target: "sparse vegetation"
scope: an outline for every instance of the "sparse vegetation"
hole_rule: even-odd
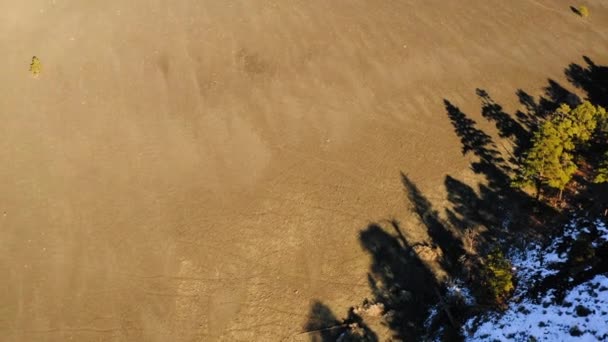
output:
[[[589,10],[586,5],[583,5],[579,6],[577,10],[578,10],[578,14],[582,17],[588,17],[589,15]]]
[[[597,174],[594,180],[597,183],[603,183],[608,182],[608,152],[606,152],[603,157],[603,159],[597,171]]]
[[[606,112],[604,108],[594,105],[586,101],[573,109],[566,104],[561,105],[549,120],[545,121],[535,133],[532,139],[532,146],[525,156],[520,166],[519,172],[513,180],[513,186],[524,188],[532,185],[536,187],[537,198],[540,198],[542,186],[546,186],[560,191],[560,199],[563,190],[570,181],[578,168],[574,161],[578,149],[585,148],[587,144],[595,135],[600,123],[606,119]],[[604,176],[602,172],[598,176],[598,181],[604,180]]]
[[[572,155],[568,151],[567,147],[571,144],[564,134],[563,128],[551,121],[547,121],[541,126],[540,130],[536,132],[533,138],[533,147],[528,151],[518,174],[513,183],[516,187],[526,187],[532,185],[536,187],[537,198],[540,197],[542,186],[544,185],[562,190],[571,179],[577,168],[573,161]]]
[[[24,56],[18,45],[7,58],[9,87],[5,91],[3,221],[5,229],[8,318],[6,339],[74,335],[75,339],[107,338],[107,329],[117,339],[161,338],[242,340],[383,341],[456,341],[476,337],[467,322],[477,319],[481,340],[566,340],[573,333],[589,338],[608,314],[608,279],[591,277],[607,275],[608,238],[593,215],[606,207],[608,185],[589,184],[608,182],[608,134],[598,134],[608,103],[608,47],[602,8],[591,1],[594,18],[579,4],[542,7],[516,1],[500,8],[481,3],[430,3],[413,10],[402,3],[376,2],[317,6],[304,3],[279,6],[170,5],[163,3],[142,16],[138,5],[103,8],[90,25],[72,14],[95,10],[86,6],[42,8],[36,2],[12,15],[7,38],[40,49]],[[32,321],[21,303],[39,311]],[[585,64],[567,59],[583,51]],[[560,337],[529,333],[554,329]],[[534,201],[535,190],[550,202]],[[586,223],[563,224],[573,216]],[[72,293],[94,294],[75,301]],[[48,23],[65,22],[49,32]]]
[[[484,294],[484,300],[490,303],[502,306],[510,296],[514,288],[512,269],[510,262],[506,259],[501,251],[497,249],[495,249],[486,256],[483,267],[482,265],[482,280],[481,285],[483,286],[482,291]]]
[[[34,56],[33,55],[32,60],[30,65],[30,69],[29,69],[33,76],[38,77],[42,70],[42,65],[40,60],[38,57]]]

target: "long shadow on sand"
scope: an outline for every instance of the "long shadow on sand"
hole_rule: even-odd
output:
[[[606,107],[608,106],[608,66],[600,66],[595,63],[588,56],[582,56],[587,66],[582,66],[575,63],[570,64],[566,70],[565,73],[571,83],[578,88],[584,91],[587,95],[587,99],[594,104]]]
[[[361,317],[354,312],[353,307],[349,310],[347,318],[343,319],[338,319],[329,307],[319,301],[315,301],[311,306],[308,316],[308,320],[304,328],[304,333],[308,335],[311,341],[316,342],[345,341],[377,342],[378,338],[375,333],[367,325]]]
[[[449,204],[444,208],[436,209],[413,181],[401,172],[401,180],[413,213],[428,232],[428,241],[413,243],[407,239],[399,222],[392,220],[371,224],[360,232],[359,239],[362,247],[372,258],[368,279],[372,295],[370,302],[383,304],[384,310],[382,320],[394,340],[412,341],[441,336],[445,340],[461,340],[459,325],[469,313],[445,302],[446,283],[439,280],[429,265],[432,261],[440,266],[450,279],[464,279],[472,289],[479,280],[475,275],[476,259],[491,247],[499,246],[506,247],[547,233],[543,229],[550,225],[547,220],[559,220],[559,213],[511,186],[512,165],[520,159],[524,150],[530,146],[531,133],[563,102],[573,106],[581,102],[580,98],[550,78],[542,96],[537,99],[520,88],[515,92],[523,108],[511,116],[483,89],[475,89],[481,103],[481,116],[495,125],[500,141],[496,142],[490,134],[480,129],[476,121],[447,99],[444,99],[446,114],[461,142],[463,155],[472,154],[471,169],[483,179],[477,184],[470,185],[449,175],[444,180]],[[346,319],[337,319],[330,309],[318,301],[311,306],[308,323],[304,327],[311,335],[312,341],[377,341],[378,337],[365,323],[365,318],[354,314],[352,307]],[[572,84],[586,93],[588,99],[597,104],[606,105],[608,100],[608,68],[596,64],[585,56],[586,67],[571,63],[564,71]],[[364,333],[354,334],[350,327],[354,322]],[[432,307],[435,314],[428,318]]]

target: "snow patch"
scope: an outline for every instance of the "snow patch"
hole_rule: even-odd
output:
[[[566,297],[563,305],[553,304],[551,293],[539,303],[535,303],[528,301],[511,305],[509,309],[501,315],[497,315],[478,326],[476,330],[466,339],[470,341],[529,341],[535,339],[539,341],[595,341],[608,339],[608,278],[604,275],[599,275],[591,280],[573,288]],[[470,320],[465,327],[465,332],[472,331],[476,320]]]
[[[508,256],[513,266],[518,282],[513,298],[520,298],[520,302],[513,301],[505,311],[500,313],[490,313],[472,318],[462,328],[467,341],[589,341],[608,340],[608,275],[602,274],[569,290],[561,304],[555,301],[555,291],[549,290],[543,297],[536,300],[524,299],[533,285],[547,277],[558,273],[558,266],[568,260],[568,250],[562,246],[569,245],[581,235],[596,231],[599,237],[591,243],[596,246],[608,241],[608,228],[603,221],[587,222],[575,218],[566,226],[562,235],[554,239],[547,245],[534,244],[524,251],[512,251]]]

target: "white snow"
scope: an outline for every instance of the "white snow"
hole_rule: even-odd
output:
[[[466,339],[470,341],[533,341],[532,337],[539,341],[595,341],[608,339],[608,276],[599,275],[591,280],[573,288],[565,298],[565,302],[570,304],[566,306],[554,304],[551,293],[538,304],[528,301],[511,305],[507,311],[494,317],[484,317],[485,322],[477,327],[476,331]],[[471,319],[465,328],[465,333],[472,330],[476,322]],[[581,332],[580,336],[573,336],[572,332],[576,329]],[[586,315],[581,316],[577,315],[577,307],[582,308],[581,312]]]
[[[514,300],[504,312],[487,314],[470,319],[464,326],[463,331],[467,341],[589,341],[608,340],[608,274],[600,274],[568,291],[562,304],[555,302],[554,291],[550,291],[538,300],[524,299],[518,303]],[[518,279],[518,285],[513,298],[524,298],[534,282],[557,273],[556,265],[567,261],[567,250],[559,251],[565,239],[576,239],[580,233],[590,233],[589,227],[583,227],[575,218],[566,228],[562,236],[553,240],[548,246],[534,245],[524,252],[514,252],[509,255]],[[596,246],[608,240],[608,229],[603,222],[597,221],[592,223],[601,236],[592,243]]]
[[[446,296],[449,298],[457,298],[463,301],[467,305],[475,305],[475,299],[470,290],[470,289],[465,286],[462,281],[458,280],[454,280],[449,283],[446,290]]]
[[[608,241],[608,228],[604,222],[599,221],[597,222],[596,223],[596,227],[600,235],[600,238],[597,240],[600,241]],[[598,243],[599,242],[594,242],[594,247],[597,247]]]

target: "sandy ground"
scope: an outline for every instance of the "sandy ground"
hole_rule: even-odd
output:
[[[520,88],[539,95],[549,76],[568,87],[563,68],[587,55],[600,65],[608,62],[608,3],[600,0],[588,0],[591,16],[584,20],[574,15],[565,0],[376,1],[362,0],[231,0],[133,1],[0,0],[0,52],[2,56],[0,94],[0,331],[2,341],[251,341],[308,340],[303,332],[313,300],[323,301],[339,317],[369,294],[367,275],[371,258],[360,246],[359,233],[370,222],[392,218],[400,220],[413,241],[425,236],[409,210],[399,175],[402,170],[439,206],[444,202],[443,180],[446,174],[474,181],[442,104],[446,98],[474,118],[481,119],[475,88],[484,88],[511,113],[520,107],[514,92]],[[42,60],[43,70],[37,79],[27,69],[34,54]]]

